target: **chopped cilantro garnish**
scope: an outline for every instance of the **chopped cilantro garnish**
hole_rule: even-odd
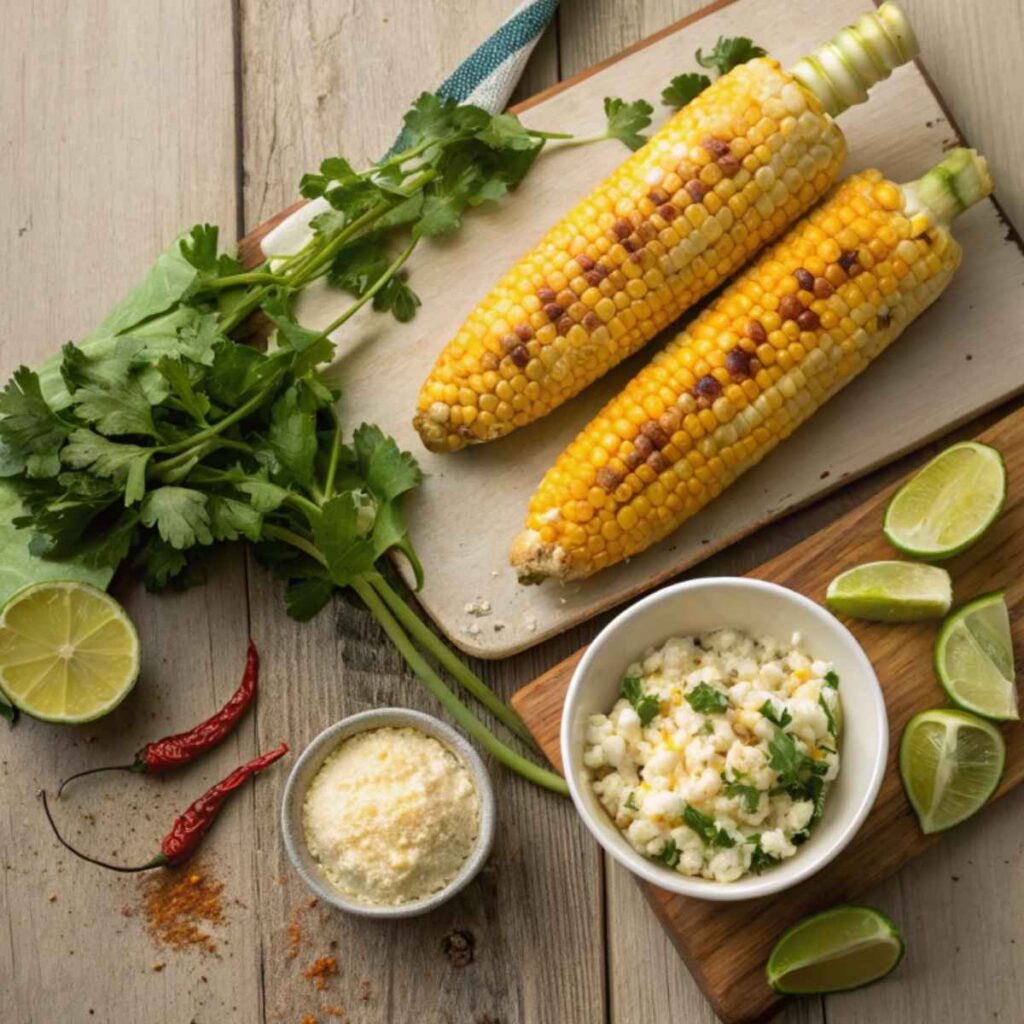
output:
[[[826,685],[834,689],[838,689],[840,681],[839,677],[836,672],[831,670],[825,674],[824,680]]]
[[[635,812],[639,809],[635,799],[635,791],[630,791],[624,803],[624,807]]]
[[[726,796],[732,798],[741,798],[744,809],[748,814],[757,813],[760,801],[760,791],[754,786],[738,782],[727,782],[724,788]]]
[[[669,838],[657,855],[657,859],[661,861],[669,867],[674,869],[680,862],[681,854],[674,839]]]
[[[663,104],[678,110],[690,102],[712,83],[707,75],[693,72],[676,75],[667,87],[663,89],[661,96]]]
[[[686,695],[685,699],[695,711],[701,714],[720,714],[726,711],[728,707],[728,699],[724,693],[705,682],[701,682]]]
[[[765,852],[762,847],[760,834],[756,834],[749,837],[749,841],[753,843],[754,847],[750,864],[750,872],[758,874],[767,868],[774,866],[780,863],[780,858]]]
[[[771,700],[766,700],[759,709],[761,714],[771,722],[780,728],[785,728],[792,720],[789,710],[784,708],[780,715],[776,710],[775,706]]]
[[[837,725],[831,709],[823,694],[819,694],[818,702],[825,714],[827,722],[827,728],[829,733],[833,738],[837,738]]]
[[[703,67],[716,70],[720,76],[737,66],[757,57],[765,56],[766,51],[753,43],[751,39],[746,37],[737,37],[733,38],[719,37],[713,50],[706,57],[699,48],[696,52],[696,59],[698,64]]]
[[[622,681],[622,694],[635,710],[640,719],[642,726],[646,727],[660,711],[660,701],[656,695],[644,693],[641,679],[635,676],[625,676]]]
[[[735,846],[735,841],[725,829],[717,827],[712,817],[687,804],[683,814],[683,820],[686,825],[699,836],[704,843],[709,846],[723,848],[729,848]]]

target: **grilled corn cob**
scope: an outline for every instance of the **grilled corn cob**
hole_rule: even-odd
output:
[[[609,403],[556,461],[530,502],[526,528],[513,545],[511,560],[524,582],[580,578],[637,553],[669,534],[761,459],[892,342],[943,291],[961,259],[961,249],[948,230],[953,218],[992,190],[985,161],[971,150],[959,149],[916,182],[900,187],[872,169],[855,175],[734,282]]]
[[[495,439],[550,412],[636,350],[744,264],[764,243],[777,236],[823,195],[835,179],[847,147],[831,116],[867,97],[867,89],[917,52],[915,39],[900,10],[886,2],[786,73],[774,59],[757,59],[732,70],[674,116],[631,158],[581,202],[506,274],[442,352],[419,397],[414,423],[427,448],[441,452]]]

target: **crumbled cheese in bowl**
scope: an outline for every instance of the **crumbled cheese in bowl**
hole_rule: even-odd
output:
[[[641,660],[630,666],[622,684],[622,696],[608,714],[589,717],[583,759],[600,802],[635,850],[683,874],[727,882],[761,871],[795,855],[822,814],[829,787],[839,771],[838,736],[841,717],[837,677],[830,664],[804,652],[798,633],[787,646],[770,637],[752,637],[736,630],[724,629],[692,637],[674,638],[645,652]]]
[[[471,774],[461,759],[442,743],[418,729],[382,727],[351,736],[329,755],[308,788],[303,807],[305,838],[310,851],[326,879],[349,898],[369,904],[396,905],[419,901],[443,889],[455,878],[477,844],[481,825],[480,799]]]

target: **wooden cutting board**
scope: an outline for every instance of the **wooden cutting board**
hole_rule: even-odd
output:
[[[498,442],[444,457],[425,452],[410,424],[418,391],[439,351],[466,315],[514,260],[627,155],[620,143],[609,141],[581,149],[553,150],[543,156],[515,197],[472,215],[456,238],[418,250],[410,266],[410,281],[424,300],[415,320],[406,326],[369,314],[346,325],[339,369],[343,389],[342,416],[376,421],[418,456],[428,479],[407,504],[412,537],[427,571],[420,603],[454,644],[475,655],[491,659],[515,653],[653,587],[764,524],[993,406],[1024,387],[1024,348],[1016,340],[1024,312],[1024,260],[991,201],[970,212],[955,227],[967,253],[964,264],[942,301],[912,326],[891,350],[768,459],[677,533],[640,556],[573,586],[521,587],[507,565],[508,546],[522,525],[527,500],[544,472],[564,446],[651,355],[652,346],[550,416]],[[588,134],[601,129],[604,96],[647,97],[655,102],[672,75],[694,68],[693,52],[722,36],[748,35],[788,66],[871,6],[869,0],[736,0],[718,3],[520,107],[531,127]],[[907,65],[876,87],[867,103],[844,113],[840,120],[852,153],[843,172],[876,165],[900,181],[915,178],[935,162],[957,136],[921,69]],[[348,301],[325,287],[309,289],[298,312],[310,326],[325,326]],[[482,620],[465,613],[465,605],[483,599],[490,601],[494,613]],[[242,245],[251,258],[272,222],[255,230]]]
[[[942,837],[922,835],[902,789],[895,761],[903,727],[914,713],[941,704],[945,698],[932,670],[932,649],[937,630],[934,623],[886,625],[846,621],[870,657],[884,692],[890,727],[890,751],[886,775],[874,809],[854,841],[831,865],[793,890],[761,900],[724,904],[679,897],[642,882],[647,898],[719,1017],[730,1024],[756,1021],[773,1012],[781,1001],[765,984],[763,969],[773,944],[785,929],[805,915],[840,902],[858,899]],[[1020,570],[1024,562],[1024,409],[1001,420],[977,439],[996,446],[1005,456],[1010,482],[1008,502],[1000,520],[976,546],[947,564],[953,578],[956,605],[996,589],[1006,589],[1019,665],[1024,648],[1024,584]],[[867,561],[897,557],[882,535],[883,512],[898,483],[749,575],[787,586],[823,603],[827,583],[840,571]],[[583,653],[582,649],[515,694],[512,702],[552,762],[560,768],[559,731],[561,712],[571,674]],[[1024,725],[1005,727],[1008,757],[998,797],[1024,779]]]

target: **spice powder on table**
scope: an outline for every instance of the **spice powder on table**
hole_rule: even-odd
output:
[[[223,923],[224,917],[222,898],[223,884],[195,863],[185,868],[164,870],[142,882],[142,905],[148,933],[156,943],[178,950],[195,949],[211,955],[217,951],[217,943],[206,926],[216,927]]]

